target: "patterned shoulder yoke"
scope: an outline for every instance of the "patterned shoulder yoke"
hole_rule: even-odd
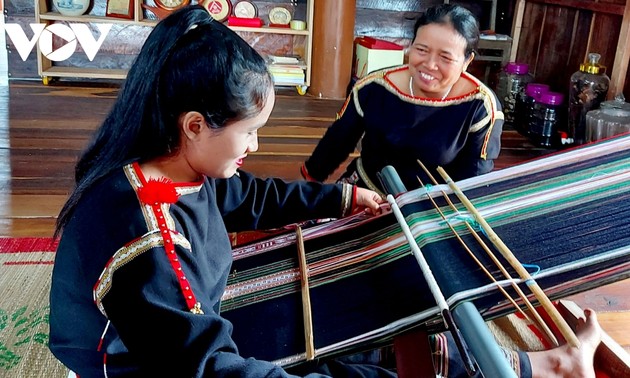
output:
[[[336,120],[342,117],[351,101],[354,101],[354,103],[357,108],[358,113],[363,117],[363,112],[359,106],[358,95],[359,90],[366,85],[376,81],[382,82],[385,75],[391,72],[402,70],[406,69],[406,66],[400,66],[398,67],[390,68],[377,71],[371,73],[358,80],[353,87],[351,92],[346,99],[341,109],[337,114]]]
[[[189,311],[198,314],[202,314],[201,305],[197,300],[187,280],[175,249],[176,244],[183,245],[187,250],[191,249],[190,244],[175,228],[175,223],[170,213],[170,205],[177,202],[180,195],[200,190],[203,181],[194,183],[176,184],[166,178],[146,180],[137,162],[125,167],[125,171],[130,183],[137,194],[149,232],[137,241],[133,242],[117,251],[104,269],[94,289],[94,299],[101,312],[105,314],[102,304],[102,299],[111,287],[113,272],[137,256],[155,247],[163,247],[167,258],[176,276]]]
[[[102,300],[112,287],[112,280],[115,272],[143,253],[155,248],[164,246],[164,239],[159,231],[157,230],[147,234],[117,250],[107,263],[93,289],[93,300],[101,312],[106,316],[107,315],[102,304]],[[184,236],[173,230],[172,235],[173,244],[179,245],[188,251],[192,250],[190,244]]]
[[[443,99],[430,99],[413,97],[403,91],[391,81],[390,75],[395,73],[409,70],[408,65],[403,65],[380,70],[372,73],[357,81],[340,112],[337,116],[339,119],[352,100],[358,114],[363,117],[364,115],[359,99],[359,93],[361,89],[370,84],[380,85],[402,101],[420,105],[436,107],[445,107],[475,100],[482,100],[490,113],[502,119],[503,115],[501,112],[496,112],[496,98],[492,94],[488,87],[475,77],[466,72],[462,73],[461,77],[465,80],[469,81],[474,86],[473,90],[460,96]]]

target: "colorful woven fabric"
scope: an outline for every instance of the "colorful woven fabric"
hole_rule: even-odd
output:
[[[626,136],[459,182],[460,188],[522,263],[532,267],[532,275],[551,298],[558,298],[630,276],[630,137]],[[388,212],[377,217],[361,215],[311,227],[303,231],[307,254],[315,345],[318,355],[329,355],[367,343],[376,344],[396,333],[415,324],[429,322],[439,332],[438,310],[404,237],[392,214]],[[235,249],[233,272],[223,299],[222,314],[235,324],[234,337],[242,355],[271,360],[286,365],[303,360],[305,348],[302,318],[302,307],[295,235],[289,232],[258,243]],[[451,193],[446,185],[414,190],[399,196],[397,200],[451,307],[463,301],[473,300],[486,319],[514,311],[485,274],[475,265],[427,198],[429,194],[434,197],[449,220],[475,254],[510,293],[509,284],[467,231],[464,222],[472,222],[472,216],[451,196],[461,211],[454,213],[446,204],[440,190]],[[518,277],[501,256],[512,277]],[[524,283],[520,283],[524,292],[529,293]]]

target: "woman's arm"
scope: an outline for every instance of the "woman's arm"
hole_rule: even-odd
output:
[[[310,156],[301,168],[301,173],[304,178],[310,181],[316,181],[323,182],[340,166],[355,149],[364,131],[363,118],[357,110],[355,101],[358,101],[356,92],[353,90],[346,100],[343,107],[338,114],[338,118],[328,129]]]
[[[214,180],[218,207],[223,216],[223,220],[229,232],[260,229],[269,229],[307,220],[323,218],[338,218],[349,214],[353,206],[353,189],[350,185],[332,184],[324,184],[304,181],[288,182],[278,179],[261,179],[245,172],[238,172],[241,174],[225,180]]]
[[[455,181],[487,173],[493,170],[494,166],[494,160],[498,158],[501,147],[501,138],[504,120],[500,104],[493,92],[487,92],[488,100],[478,108],[473,118],[473,122],[469,127],[466,143],[464,147],[459,153],[454,161],[445,167]]]
[[[229,232],[260,229],[269,229],[307,220],[326,218],[337,218],[347,216],[354,212],[366,209],[371,213],[377,213],[382,200],[378,194],[369,190],[346,184],[326,184],[302,181],[288,182],[278,179],[261,179],[241,171],[239,175],[226,180],[215,180],[217,200],[225,225]]]

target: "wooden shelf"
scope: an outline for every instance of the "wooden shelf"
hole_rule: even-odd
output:
[[[144,11],[141,7],[143,0],[133,0],[134,12],[134,19],[126,19],[113,17],[89,15],[71,16],[66,16],[48,9],[49,0],[35,0],[35,18],[37,23],[51,24],[55,22],[102,23],[147,27],[154,27],[159,21],[144,18]],[[304,36],[304,61],[305,81],[304,85],[299,86],[298,92],[304,92],[306,87],[310,86],[312,45],[313,30],[312,32],[314,0],[306,0],[306,23],[308,27],[306,30],[294,30],[289,28],[255,27],[227,26],[236,32],[285,35],[294,36]],[[126,78],[127,70],[121,69],[99,68],[69,67],[56,66],[40,52],[38,47],[38,72],[45,84],[49,82],[50,78],[59,77],[122,79]],[[284,86],[288,85],[295,86],[294,84],[285,84],[279,83],[275,85]]]
[[[271,34],[294,35],[301,35],[308,36],[311,34],[310,30],[295,30],[288,28],[274,28],[266,26],[258,27],[251,27],[231,26],[227,26],[232,30],[239,32],[266,33]],[[146,26],[154,26],[159,21],[146,19],[141,21],[126,20],[131,22],[131,24]],[[104,22],[100,20],[101,19],[106,19],[108,23],[112,20],[118,21],[121,19],[117,19],[109,17],[100,17],[99,16],[99,21],[89,21],[81,20],[81,22]],[[65,22],[68,19],[64,19]]]
[[[295,30],[288,28],[275,28],[264,26],[259,28],[253,27],[249,27],[229,26],[231,30],[243,32],[264,33],[278,34],[291,35],[302,35],[307,36],[311,35],[310,30]]]
[[[97,78],[114,79],[125,79],[128,70],[120,69],[103,69],[95,68],[75,67],[53,66],[42,72],[42,76],[53,77],[80,77],[93,79]]]
[[[129,19],[116,18],[112,17],[87,15],[88,16],[66,16],[56,12],[47,12],[39,15],[39,20],[50,21],[62,21],[67,22],[90,23],[104,23],[119,24],[130,25],[147,26],[152,27],[157,23],[150,20],[142,20],[138,21]]]

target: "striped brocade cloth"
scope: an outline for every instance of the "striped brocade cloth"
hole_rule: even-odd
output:
[[[630,136],[622,136],[456,183],[549,297],[555,299],[630,277]],[[439,317],[439,311],[398,224],[390,211],[374,217],[361,214],[312,226],[303,230],[308,272],[315,349],[318,356],[329,356],[384,344],[394,335],[414,325],[426,323],[437,332],[443,330]],[[222,303],[222,315],[234,323],[234,337],[241,354],[289,366],[305,359],[304,331],[300,277],[295,233],[289,230],[266,240],[235,248],[233,268]],[[487,320],[515,311],[496,287],[500,284],[520,303],[510,286],[515,281],[528,294],[527,286],[499,254],[494,252],[509,272],[511,280],[504,276],[468,231],[466,223],[476,228],[474,220],[446,185],[432,185],[397,196],[397,201],[450,306],[472,300]],[[492,281],[473,260],[447,224],[453,227],[478,260],[491,272],[496,281]],[[432,196],[446,217],[445,222],[427,196]],[[458,211],[450,209],[441,191],[448,194]]]

